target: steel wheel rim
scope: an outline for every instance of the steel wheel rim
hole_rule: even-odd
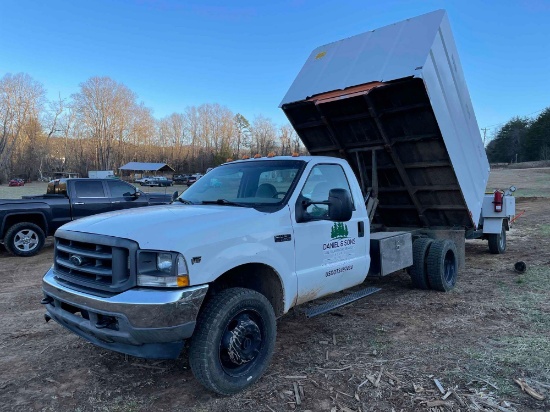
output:
[[[261,317],[257,312],[250,310],[245,310],[238,313],[229,320],[224,328],[219,347],[219,358],[221,366],[225,373],[233,377],[238,377],[247,373],[253,366],[258,358],[259,358],[264,347],[265,325]]]
[[[444,262],[444,278],[447,284],[453,285],[455,281],[456,275],[456,260],[453,251],[449,249],[445,255]]]
[[[38,246],[39,240],[38,234],[34,230],[30,229],[24,229],[17,232],[14,237],[14,245],[17,250],[24,252],[28,252],[34,250]]]

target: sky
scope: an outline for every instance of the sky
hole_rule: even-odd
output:
[[[438,9],[447,11],[480,128],[488,128],[487,137],[513,116],[533,116],[550,105],[550,0],[420,1],[400,0],[325,1],[321,0],[239,1],[113,0],[63,1],[0,0],[0,74],[24,72],[45,86],[49,99],[66,98],[79,91],[79,84],[94,76],[108,76],[132,89],[157,118],[184,111],[186,107],[206,103],[220,103],[252,120],[262,114],[281,125],[287,122],[279,104],[312,50],[319,46]]]

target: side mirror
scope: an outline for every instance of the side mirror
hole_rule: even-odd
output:
[[[136,199],[137,198],[141,196],[141,193],[137,188],[135,192],[133,195]]]
[[[337,222],[346,222],[350,220],[352,216],[353,208],[350,194],[348,190],[339,188],[337,189],[331,189],[329,193],[328,204],[329,202],[328,209],[329,220]]]
[[[171,201],[173,202],[177,199],[179,195],[178,191],[176,191],[172,194]]]

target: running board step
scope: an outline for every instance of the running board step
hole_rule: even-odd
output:
[[[321,305],[316,306],[308,309],[305,312],[307,318],[311,318],[330,311],[337,308],[344,306],[367,296],[377,292],[381,290],[381,288],[369,287],[340,298],[332,300]]]

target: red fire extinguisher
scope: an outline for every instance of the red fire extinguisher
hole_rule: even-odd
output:
[[[496,190],[494,193],[494,202],[493,200],[494,208],[494,212],[502,212],[503,196],[503,192],[499,190]]]

